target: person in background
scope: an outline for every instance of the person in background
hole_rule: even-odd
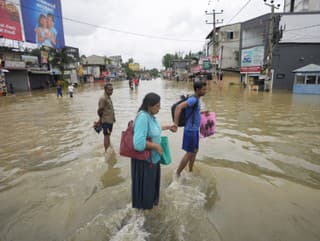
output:
[[[135,77],[133,81],[136,89],[137,87],[138,89],[139,81],[137,77]]]
[[[99,121],[102,127],[104,136],[104,142],[105,152],[107,152],[107,150],[110,145],[110,136],[112,132],[113,126],[114,121],[115,123],[115,116],[113,104],[111,98],[111,96],[113,92],[113,86],[111,83],[107,83],[104,87],[104,92],[103,96],[100,97],[98,104],[98,110],[97,112],[99,117]]]
[[[176,172],[177,176],[179,177],[181,173],[189,162],[189,171],[191,172],[193,171],[193,167],[195,160],[199,147],[199,139],[200,117],[200,98],[206,94],[206,83],[202,81],[194,82],[194,95],[190,96],[187,100],[179,104],[176,108],[174,118],[174,122],[177,128],[179,121],[179,117],[182,109],[186,108],[185,114],[187,117],[190,116],[186,121],[185,128],[184,126],[183,142],[182,149],[187,153],[183,157]]]
[[[74,88],[71,82],[70,84],[69,82],[68,91],[70,98],[74,97],[73,96]]]
[[[133,81],[131,77],[129,79],[129,86],[132,91],[133,89]]]
[[[9,86],[9,90],[10,94],[14,95],[15,93],[14,88],[12,83],[10,83]]]
[[[160,110],[160,96],[155,93],[148,93],[144,98],[142,104],[139,109],[134,123],[133,142],[135,150],[140,151],[147,149],[151,151],[150,160],[145,160],[131,159],[132,198],[132,207],[143,210],[148,209],[152,209],[154,205],[158,205],[159,201],[161,170],[159,161],[163,151],[160,145],[161,137],[161,130],[170,130],[175,133],[177,129],[175,125],[168,125],[160,127],[159,123],[155,116]]]
[[[57,99],[59,96],[63,97],[62,90],[62,85],[60,80],[58,80],[57,83]]]

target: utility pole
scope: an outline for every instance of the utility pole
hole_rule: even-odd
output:
[[[266,82],[265,85],[265,89],[270,89],[268,90],[272,91],[273,85],[273,77],[272,62],[273,48],[274,30],[273,32],[275,19],[274,11],[275,9],[279,9],[280,5],[281,4],[277,4],[275,7],[274,0],[271,0],[270,3],[267,3],[267,0],[263,0],[265,5],[270,7],[271,9],[271,16],[269,26],[269,32],[268,37],[269,41],[268,46],[269,51],[268,52],[268,71],[267,75],[269,80],[268,83],[269,86],[266,88]]]
[[[222,20],[216,20],[216,14],[222,14],[223,12],[223,10],[222,10],[219,12],[217,12],[213,9],[211,13],[207,13],[209,12],[205,11],[206,16],[207,15],[212,15],[212,22],[205,21],[207,25],[208,24],[212,24],[213,25],[212,38],[212,58],[212,76],[213,80],[215,79],[216,75],[216,58],[215,60],[216,54],[216,24],[221,23],[224,21]]]

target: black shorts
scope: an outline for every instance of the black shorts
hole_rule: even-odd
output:
[[[111,135],[113,127],[113,124],[107,123],[102,123],[103,133],[105,135]]]

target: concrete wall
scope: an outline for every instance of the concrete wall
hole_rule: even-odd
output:
[[[294,81],[294,75],[292,71],[298,68],[305,66],[309,64],[320,64],[320,44],[279,44],[275,50],[273,54],[273,60],[274,76],[273,89],[285,89],[292,90]]]
[[[239,59],[239,57],[240,47],[240,30],[241,24],[232,24],[234,25],[221,26],[218,33],[219,33],[219,44],[218,48],[219,50],[222,46],[223,47],[222,54],[222,68],[225,69],[239,69],[239,61],[240,60],[235,58],[237,54]],[[228,32],[232,32],[233,34],[233,38],[231,39],[228,38]]]

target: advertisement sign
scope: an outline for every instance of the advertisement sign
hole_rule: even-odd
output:
[[[261,67],[259,66],[252,66],[248,67],[241,67],[240,69],[240,73],[260,73],[261,71]]]
[[[259,46],[251,48],[242,50],[241,55],[241,67],[259,66],[263,66],[264,52],[264,46]]]
[[[211,64],[209,60],[205,60],[204,59],[203,64],[202,66],[203,70],[207,70],[211,69]]]
[[[41,64],[48,64],[48,52],[46,51],[42,51],[40,52],[41,58]]]
[[[78,61],[79,59],[79,49],[74,47],[65,46],[65,49],[64,47],[65,52],[69,57],[73,58],[74,61]]]
[[[20,10],[18,2],[18,0],[9,0],[11,1],[0,0],[0,35],[3,38],[15,40],[22,41],[22,29]]]
[[[24,25],[25,40],[28,42],[35,43],[40,47],[42,46],[46,46],[54,48],[61,48],[65,45],[62,19],[61,6],[60,0],[20,0],[21,6],[22,17]]]

